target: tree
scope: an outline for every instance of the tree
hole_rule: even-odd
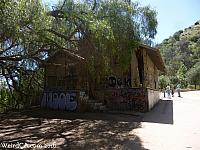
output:
[[[195,85],[195,89],[196,89],[196,86],[199,85],[200,85],[200,62],[196,63],[187,73],[187,79],[190,83]]]
[[[25,86],[23,78],[31,73],[35,72],[38,68],[39,64],[42,60],[46,54],[46,51],[51,50],[48,43],[49,41],[44,38],[48,34],[43,31],[51,24],[51,19],[46,15],[47,11],[43,6],[40,0],[31,1],[23,0],[13,1],[5,0],[1,0],[0,7],[0,23],[0,58],[1,74],[4,78],[2,79],[7,82],[7,86],[10,90],[11,98],[14,104],[13,108],[14,107],[19,107],[20,103],[22,103],[24,98],[28,95],[31,97],[30,93],[34,93],[34,91],[30,92],[32,85],[34,85],[34,81],[37,82],[39,78],[35,79],[29,78],[26,80],[31,80],[33,81]]]
[[[169,80],[168,76],[162,75],[159,77],[159,85],[161,89],[165,89],[168,84],[170,84],[170,80]]]
[[[183,87],[187,87],[187,83],[186,74],[187,70],[186,66],[182,63],[178,71],[177,72],[177,77],[179,81],[182,86]]]

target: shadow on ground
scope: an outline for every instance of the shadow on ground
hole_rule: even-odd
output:
[[[98,113],[72,113],[37,109],[26,111],[20,113],[16,112],[12,112],[0,114],[1,119],[0,122],[0,141],[6,143],[15,143],[40,144],[51,144],[55,143],[58,149],[126,149],[147,150],[142,146],[142,142],[139,137],[134,134],[134,129],[142,127],[140,121],[139,123],[139,118],[135,117],[134,116]]]
[[[143,122],[145,122],[160,123],[165,124],[172,124],[174,123],[173,118],[173,101],[171,100],[160,100],[150,112],[146,113],[143,119]]]

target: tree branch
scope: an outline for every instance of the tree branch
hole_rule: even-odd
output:
[[[3,50],[4,49],[0,49],[3,51],[0,52],[0,56],[1,55],[12,48],[19,45],[18,43],[16,44],[10,44],[12,45],[7,48]]]
[[[63,34],[51,29],[47,29],[47,31],[52,33],[66,40],[66,41],[70,41],[70,40],[73,36],[73,34],[74,36],[77,31],[78,33],[78,29],[76,29],[72,32],[70,32],[72,33],[68,35],[70,36],[66,36]]]

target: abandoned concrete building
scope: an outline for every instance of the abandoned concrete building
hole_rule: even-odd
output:
[[[120,71],[117,65],[114,66],[112,75],[108,75],[105,80],[103,88],[95,88],[94,93],[95,97],[93,101],[95,106],[99,109],[105,107],[110,110],[124,110],[145,112],[150,110],[160,99],[159,95],[159,91],[158,82],[159,71],[165,71],[165,67],[162,58],[158,49],[148,46],[144,45],[140,45],[137,50],[133,51],[132,58],[130,64],[129,70],[125,73]],[[82,62],[74,60],[74,58],[66,53],[61,51],[56,53],[51,57],[47,61],[46,65],[44,66],[45,70],[45,88],[43,98],[41,103],[42,107],[46,107],[55,109],[66,110],[78,110],[79,100],[88,93],[88,79],[86,75],[84,75],[84,68],[81,64]]]

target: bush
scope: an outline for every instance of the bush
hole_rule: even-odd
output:
[[[10,108],[14,108],[15,103],[10,92],[9,93],[8,89],[4,88],[0,90],[0,111],[5,111]]]
[[[186,87],[189,89],[194,90],[200,90],[200,85],[196,85],[196,89],[195,89],[195,85],[191,85],[191,84]]]
[[[197,42],[199,38],[198,36],[195,36],[191,38],[190,41],[195,42]]]
[[[196,25],[200,24],[198,21],[194,24]]]
[[[195,86],[190,84],[186,87],[189,89],[195,89]]]

